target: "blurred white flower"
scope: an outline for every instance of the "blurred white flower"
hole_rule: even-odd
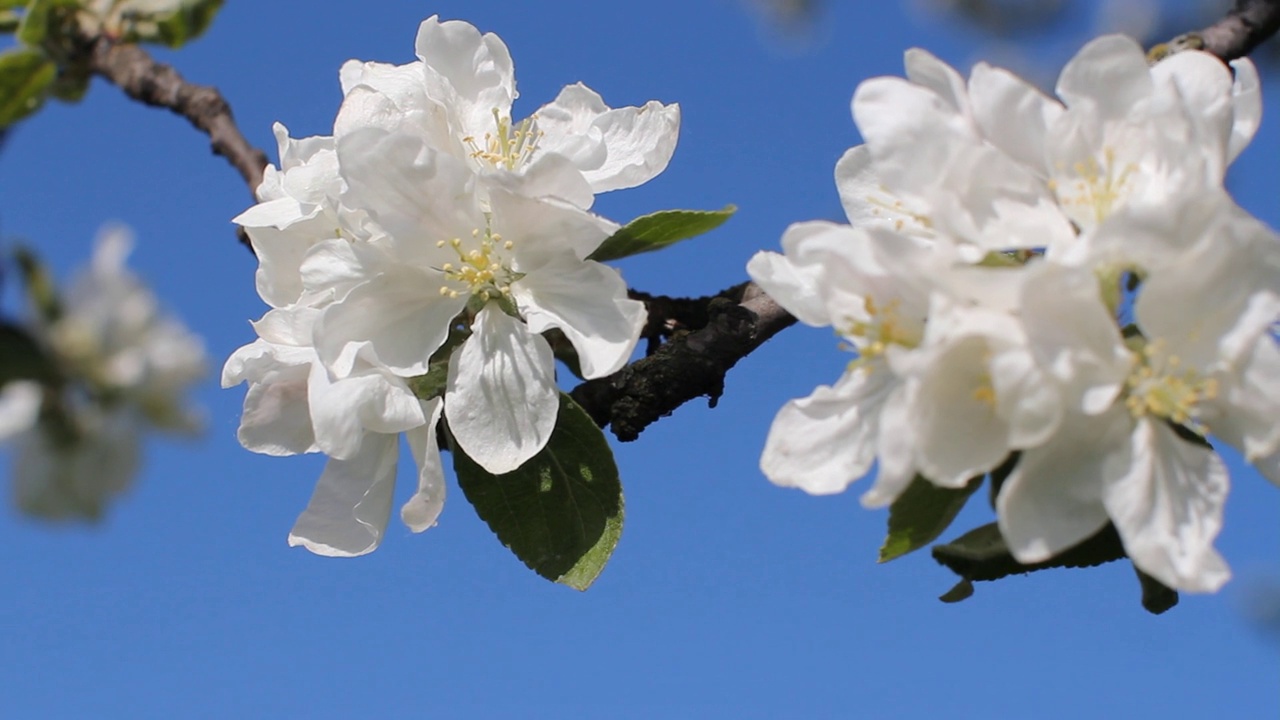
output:
[[[57,315],[33,319],[28,329],[54,363],[54,379],[43,385],[28,381],[9,383],[0,394],[0,439],[11,438],[18,449],[13,485],[18,504],[29,513],[47,517],[99,517],[108,501],[128,486],[140,463],[140,435],[147,428],[190,434],[201,429],[202,414],[185,403],[184,392],[205,373],[206,361],[202,341],[176,319],[162,312],[153,293],[124,265],[133,243],[128,230],[116,227],[101,232],[91,264],[59,299]]]

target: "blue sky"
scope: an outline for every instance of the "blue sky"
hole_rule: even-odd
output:
[[[206,341],[215,367],[196,395],[209,414],[208,433],[199,441],[151,441],[137,485],[98,526],[49,527],[0,508],[1,717],[251,718],[380,716],[485,717],[1040,717],[1274,717],[1279,708],[1280,646],[1251,622],[1244,608],[1252,591],[1280,578],[1280,492],[1236,462],[1221,548],[1237,577],[1217,596],[1189,596],[1163,617],[1144,613],[1128,566],[1046,573],[978,586],[975,597],[955,606],[935,600],[955,579],[923,553],[876,565],[886,514],[862,510],[855,492],[821,499],[771,486],[757,470],[758,453],[776,409],[837,376],[845,360],[828,331],[793,327],[738,365],[716,410],[694,401],[616,451],[626,491],[627,524],[612,564],[586,594],[548,583],[519,565],[476,518],[455,485],[437,528],[416,536],[394,521],[380,550],[354,561],[319,558],[285,544],[286,532],[307,501],[322,465],[321,457],[271,458],[242,451],[234,438],[244,389],[218,390],[215,372],[229,352],[253,338],[248,322],[265,309],[253,290],[254,259],[237,245],[230,220],[251,201],[238,177],[182,119],[126,101],[116,89],[97,81],[82,105],[52,105],[18,129],[0,156],[0,233],[34,243],[61,275],[87,258],[96,229],[107,219],[130,223],[139,238],[132,264]],[[699,296],[739,282],[754,251],[777,248],[782,229],[795,220],[842,217],[831,174],[838,156],[859,141],[848,111],[852,91],[864,77],[900,73],[902,51],[920,45],[964,69],[991,50],[982,34],[937,22],[889,3],[834,3],[808,47],[770,37],[737,0],[521,3],[509,1],[307,3],[230,1],[207,36],[177,53],[157,53],[191,80],[220,87],[250,140],[273,152],[270,123],[281,120],[297,136],[328,133],[339,99],[337,69],[348,58],[409,62],[418,22],[432,14],[467,20],[504,38],[514,56],[523,115],[580,79],[617,106],[657,99],[683,106],[682,137],[670,169],[645,187],[599,197],[595,209],[620,221],[660,208],[740,206],[737,217],[707,238],[620,264],[630,286],[657,293]],[[1269,82],[1264,126],[1230,178],[1238,200],[1274,227],[1280,225],[1275,158],[1280,157],[1277,86]],[[1036,36],[1029,58],[1054,69],[1088,36],[1088,17],[1078,16],[1059,32]],[[949,537],[989,519],[977,507],[963,514]]]

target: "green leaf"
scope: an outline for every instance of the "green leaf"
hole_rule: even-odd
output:
[[[677,242],[706,233],[720,226],[736,212],[736,206],[728,205],[724,209],[716,211],[678,210],[661,211],[636,218],[603,242],[587,259],[602,262],[662,249]]]
[[[188,0],[177,10],[166,17],[157,18],[157,35],[153,38],[143,38],[147,40],[157,40],[171,48],[177,48],[198,37],[208,29],[224,0]]]
[[[39,50],[23,48],[0,53],[0,128],[10,125],[39,109],[46,97],[57,73],[56,64]]]
[[[56,18],[52,11],[56,8],[75,8],[81,5],[80,0],[30,0],[26,5],[25,12],[17,28],[16,36],[19,41],[31,46],[37,46],[44,42],[49,32],[51,25]],[[65,14],[57,14],[57,18],[66,18]]]
[[[1092,567],[1126,557],[1122,542],[1114,526],[1110,523],[1089,538],[1045,561],[1032,564],[1020,564],[1009,551],[996,523],[991,523],[970,531],[950,543],[936,546],[932,549],[933,558],[968,582],[996,580],[1016,574],[1024,574],[1051,568],[1075,568]],[[1143,606],[1156,615],[1177,603],[1177,593],[1139,572],[1143,588]],[[954,597],[951,602],[967,597],[958,585],[942,598]]]
[[[52,280],[47,270],[34,253],[25,247],[20,246],[14,250],[14,258],[22,275],[28,300],[45,323],[52,324],[61,316],[61,303]]]
[[[888,532],[879,556],[879,562],[887,562],[925,546],[944,532],[980,485],[984,476],[978,476],[972,479],[962,488],[943,488],[935,485],[922,476],[917,475],[909,486],[891,506],[888,521]]]
[[[79,102],[87,92],[90,85],[91,75],[87,66],[69,65],[64,65],[59,71],[54,82],[50,88],[50,94],[60,100],[71,103]]]
[[[405,381],[415,396],[422,400],[430,400],[443,395],[446,389],[448,372],[448,360],[430,363],[426,374],[409,378]]]
[[[531,569],[546,578],[582,591],[588,588],[603,570],[619,539],[623,523],[623,495],[617,468],[604,434],[569,396],[562,393],[554,433],[544,449],[515,471],[497,477],[487,472],[452,442],[453,463],[460,487],[479,515],[507,548]]]
[[[47,33],[48,25],[48,12],[51,4],[46,0],[32,0],[27,5],[25,12],[16,32],[16,40],[31,46],[38,46],[44,39]]]
[[[14,380],[35,380],[43,382],[52,382],[56,375],[52,361],[28,333],[20,327],[0,322],[0,387]]]

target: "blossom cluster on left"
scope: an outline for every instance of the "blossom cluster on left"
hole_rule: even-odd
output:
[[[101,231],[90,266],[83,270],[64,293],[58,293],[35,258],[23,253],[19,257],[32,307],[27,320],[20,324],[0,323],[0,339],[4,346],[0,392],[0,438],[14,445],[13,495],[18,506],[30,515],[55,519],[100,517],[108,501],[128,487],[139,466],[141,434],[146,429],[192,435],[202,427],[202,414],[183,400],[188,387],[205,375],[207,365],[203,342],[174,317],[164,312],[153,293],[124,264],[134,244],[129,230],[115,226]]]
[[[339,72],[344,97],[330,136],[294,139],[277,123],[280,167],[268,167],[256,204],[234,220],[246,229],[258,258],[257,289],[271,309],[253,325],[258,338],[230,356],[223,371],[223,386],[249,383],[238,438],[248,450],[274,455],[320,452],[330,457],[312,497],[288,541],[325,556],[367,554],[379,545],[389,520],[401,435],[406,438],[418,467],[417,490],[401,510],[402,520],[415,532],[434,525],[446,493],[437,437],[442,417],[454,446],[493,477],[513,472],[548,446],[562,402],[555,375],[556,354],[568,349],[582,378],[597,378],[616,371],[629,360],[645,320],[644,304],[630,299],[619,272],[589,258],[620,226],[589,211],[597,193],[644,184],[665,168],[674,150],[680,119],[678,106],[658,104],[612,109],[582,83],[569,86],[523,121],[510,114],[516,90],[510,54],[501,40],[466,23],[429,18],[419,26],[415,45],[418,60],[404,65],[350,61]]]

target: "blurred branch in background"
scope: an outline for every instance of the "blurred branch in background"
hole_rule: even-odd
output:
[[[1041,35],[1054,32],[1073,35],[1068,46],[1075,47],[1088,37],[1109,33],[1122,33],[1132,36],[1148,47],[1171,39],[1193,28],[1210,28],[1232,22],[1251,27],[1259,25],[1258,16],[1274,14],[1277,3],[1268,0],[910,0],[922,22],[947,22],[966,26],[988,36],[992,44],[1004,47],[999,60],[1035,77],[1055,75],[1061,57],[1045,57],[1038,43]],[[748,4],[761,13],[772,28],[788,36],[806,36],[823,21],[823,10],[830,6],[826,0],[749,0]],[[1257,63],[1280,67],[1280,46],[1272,41],[1250,54]],[[1227,54],[1233,58],[1250,51],[1246,50]],[[983,56],[991,59],[991,48],[986,49]],[[1010,62],[1009,55],[1023,60]],[[1069,29],[1082,28],[1073,34]]]
[[[1001,38],[1013,38],[1024,37],[1028,34],[1050,30],[1059,23],[1075,3],[1068,0],[918,0],[917,4],[926,12],[948,16],[964,21]]]

